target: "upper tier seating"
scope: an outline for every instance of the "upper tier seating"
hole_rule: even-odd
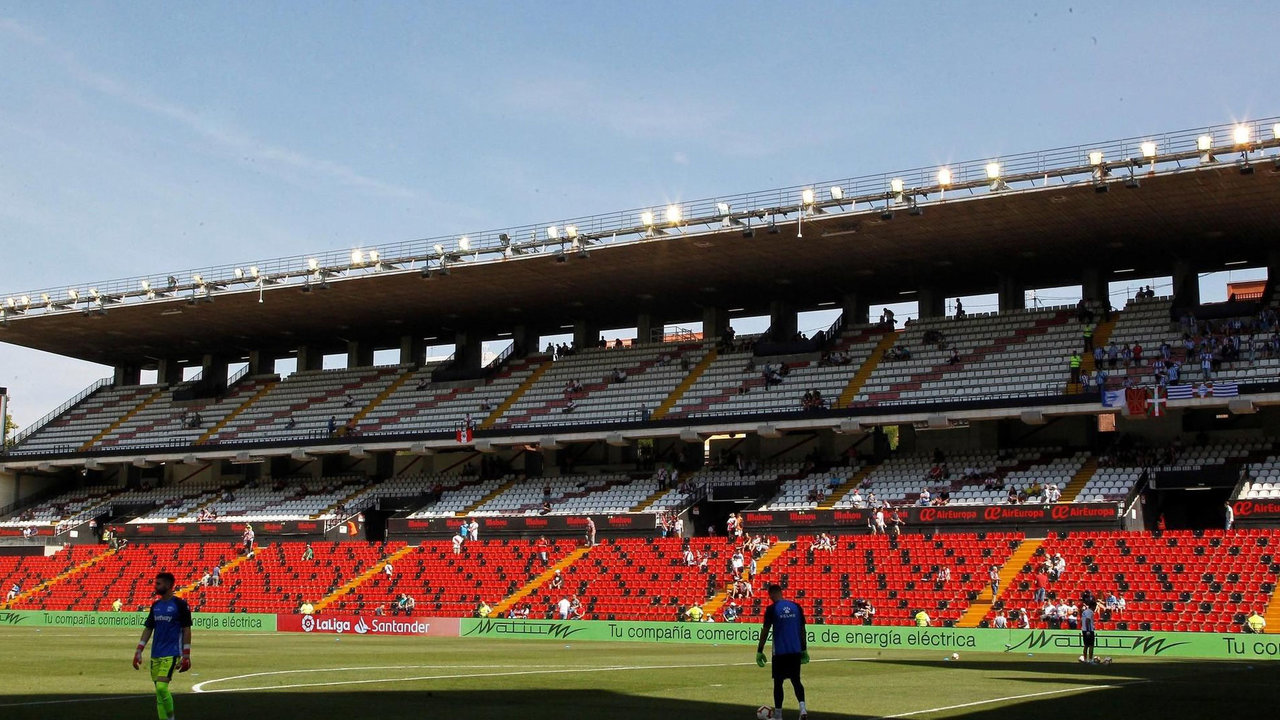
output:
[[[273,376],[266,378],[246,378],[229,389],[224,396],[178,404],[173,399],[174,393],[184,386],[179,385],[165,390],[149,405],[108,433],[94,445],[94,449],[107,449],[121,447],[155,447],[161,445],[191,445],[217,423],[274,380]],[[198,417],[199,423],[191,422]]]
[[[502,416],[498,425],[519,428],[566,424],[594,424],[641,420],[643,408],[653,412],[688,373],[681,368],[681,357],[691,365],[698,362],[704,352],[700,344],[634,344],[623,348],[587,348],[561,358],[515,403]],[[583,389],[566,393],[567,386],[576,381]],[[626,378],[621,383],[614,380],[615,371],[625,372]],[[577,405],[572,412],[566,412],[570,399]]]
[[[1060,552],[1067,565],[1061,578],[1049,584],[1048,597],[1075,603],[1086,590],[1102,601],[1113,591],[1125,599],[1126,609],[1120,614],[1103,613],[1102,628],[1125,630],[1236,632],[1252,608],[1261,612],[1270,600],[1280,566],[1275,560],[1280,534],[1273,530],[1234,530],[1225,534],[1221,531],[1169,531],[1159,534],[1113,531],[1076,533],[1048,538],[1006,592],[1000,603],[1006,608],[1024,608],[1032,615],[1034,627],[1045,627],[1035,600],[1035,575],[1044,559]]]
[[[550,359],[543,356],[532,356],[525,359],[514,359],[487,381],[463,381],[434,384],[430,382],[431,375],[439,366],[427,366],[417,371],[360,421],[358,431],[366,435],[443,432],[457,430],[468,416],[478,425],[533,374],[541,364]]]
[[[1044,396],[1061,394],[1069,377],[1068,361],[1071,353],[1081,347],[1081,330],[1071,309],[1052,308],[971,315],[962,318],[934,318],[918,320],[902,332],[898,344],[910,351],[910,359],[882,359],[853,401],[878,405],[892,405],[1016,396]],[[933,331],[942,334],[939,342],[925,343],[925,334]],[[959,363],[949,363],[952,347],[959,352]]]
[[[124,387],[105,387],[96,391],[56,418],[37,430],[11,451],[15,455],[30,453],[70,453],[75,452],[159,389],[159,385]]]
[[[808,391],[817,390],[828,403],[835,403],[850,380],[870,355],[883,335],[878,328],[857,327],[847,330],[828,348],[829,352],[845,354],[847,362],[836,364],[822,364],[817,353],[809,360],[786,363],[788,371],[781,384],[767,385],[763,375],[765,366],[779,362],[766,357],[756,358],[750,350],[735,352],[721,352],[671,409],[669,418],[696,417],[749,413],[780,412],[798,412],[802,410],[802,397]]]
[[[385,366],[334,370],[297,372],[275,386],[261,398],[234,418],[211,437],[210,442],[239,442],[286,439],[292,437],[327,437],[329,418],[333,418],[337,429],[341,430],[354,416],[394,382],[405,369],[397,366]]]
[[[331,519],[337,517],[334,506],[368,482],[365,478],[358,476],[336,476],[322,479],[302,478],[281,478],[262,481],[263,485],[258,487],[245,486],[230,491],[228,495],[207,506],[222,521],[275,521],[304,518]],[[176,522],[197,522],[196,515],[185,515]]]
[[[452,475],[420,476],[388,480],[376,492],[379,497],[400,497],[428,492],[438,484],[442,488],[441,500],[427,505],[412,513],[410,518],[450,517],[469,508],[512,479],[511,476],[484,480],[474,477]]]
[[[1153,362],[1161,356],[1161,345],[1167,342],[1171,347],[1171,360],[1181,363],[1180,382],[1199,382],[1205,380],[1197,350],[1187,353],[1184,336],[1190,334],[1194,343],[1200,336],[1198,331],[1170,317],[1174,300],[1170,296],[1150,299],[1131,299],[1118,319],[1107,346],[1109,354],[1112,343],[1119,349],[1141,344],[1143,360],[1126,366],[1121,358],[1113,369],[1108,358],[1105,368],[1109,374],[1108,388],[1121,387],[1126,377],[1141,385],[1155,385]],[[1274,380],[1280,373],[1280,353],[1265,352],[1262,343],[1273,338],[1274,334],[1260,331],[1255,334],[1245,330],[1240,333],[1242,343],[1240,360],[1223,363],[1210,379],[1216,382],[1235,382],[1240,383]],[[1252,352],[1247,348],[1251,338],[1257,344]],[[1239,318],[1247,324],[1253,318]]]

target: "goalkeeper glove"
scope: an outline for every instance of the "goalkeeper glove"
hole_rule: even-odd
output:
[[[801,664],[808,664],[810,661],[810,657],[808,652],[809,651],[805,650],[801,652],[800,660]]]
[[[184,645],[182,649],[182,654],[179,667],[179,672],[184,673],[191,669],[190,649],[190,645]]]
[[[145,643],[139,642],[136,647],[135,653],[133,659],[133,667],[135,670],[139,669],[142,663],[142,654],[145,647]]]
[[[756,662],[757,666],[762,668],[766,666],[767,662],[766,656],[762,651],[758,651],[756,657]]]

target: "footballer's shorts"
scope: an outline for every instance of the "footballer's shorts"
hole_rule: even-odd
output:
[[[1082,642],[1084,648],[1093,648],[1095,644],[1095,635],[1094,631],[1082,631]]]
[[[150,660],[150,668],[151,678],[153,682],[170,682],[180,663],[180,657],[169,656],[171,657],[152,657]]]
[[[772,677],[775,679],[792,680],[799,680],[801,671],[801,654],[797,653],[791,653],[787,654],[774,654],[772,660]]]

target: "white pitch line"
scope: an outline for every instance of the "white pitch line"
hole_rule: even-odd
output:
[[[395,678],[377,678],[309,683],[295,683],[284,685],[240,688],[206,689],[211,684],[249,678],[315,672],[341,672],[384,669],[411,669],[413,666],[396,668],[336,668],[274,671],[239,675],[205,681],[192,687],[192,692],[200,693],[258,692],[272,690],[324,687],[447,679],[471,679],[475,678],[610,672],[669,669],[696,669],[755,665],[754,661],[737,663],[685,664],[646,666],[616,666],[527,670],[493,673],[470,673],[418,676]],[[832,658],[815,660],[811,662],[839,662],[869,660],[873,658]]]
[[[1113,688],[1134,683],[1121,683],[1112,685],[1097,685],[1081,686],[988,699],[959,704],[914,711],[885,716],[885,718],[903,718],[972,707],[1002,702],[1071,693]],[[1136,682],[1150,682],[1144,680]]]
[[[93,702],[115,701],[129,699],[149,699],[154,703],[154,696],[148,695],[121,695],[119,696],[112,696],[66,699],[36,701],[0,704],[0,708],[11,707],[41,706],[46,705],[78,703]]]

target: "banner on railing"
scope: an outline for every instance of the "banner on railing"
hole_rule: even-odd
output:
[[[242,522],[196,522],[192,523],[132,523],[107,526],[119,537],[138,539],[154,539],[175,540],[204,537],[210,538],[239,537],[243,533],[246,523]],[[295,536],[318,535],[325,533],[325,524],[319,520],[251,522],[257,536]],[[360,524],[354,520],[346,523],[346,533],[354,538],[359,536]]]
[[[808,625],[808,643],[811,648],[846,648],[958,652],[1079,654],[1082,649],[1081,633],[1068,631],[931,628],[904,626],[874,626]],[[755,645],[760,629],[754,624],[714,623],[681,623],[478,619],[461,619],[461,637],[569,641],[603,641]],[[1112,631],[1103,628],[1098,631],[1095,652],[1097,656],[1266,660],[1280,660],[1280,637],[1237,634]]]
[[[549,516],[477,517],[482,533],[489,532],[502,534],[517,533],[539,533],[543,532],[560,533],[571,531],[586,533],[588,516]],[[441,534],[451,534],[459,528],[463,518],[451,517],[433,518],[393,518],[388,520],[388,533],[404,535]],[[609,530],[653,530],[655,526],[655,515],[637,513],[592,517],[598,530],[602,532]]]
[[[1118,505],[1114,503],[1059,503],[1051,505],[1038,504],[981,506],[963,505],[931,506],[911,506],[896,509],[906,526],[923,525],[1091,524],[1115,524],[1118,520]],[[852,509],[843,510],[785,511],[755,511],[742,513],[743,523],[749,527],[790,527],[867,526],[874,513],[873,509]],[[886,510],[886,520],[891,516]]]
[[[82,628],[119,628],[142,629],[147,615],[146,611],[127,612],[0,610],[0,627],[59,627]],[[276,615],[266,614],[193,612],[192,617],[194,631],[276,632]]]
[[[276,629],[281,632],[296,632],[318,634],[397,635],[447,637],[459,637],[460,618],[411,617],[364,615],[292,615],[276,615]]]

